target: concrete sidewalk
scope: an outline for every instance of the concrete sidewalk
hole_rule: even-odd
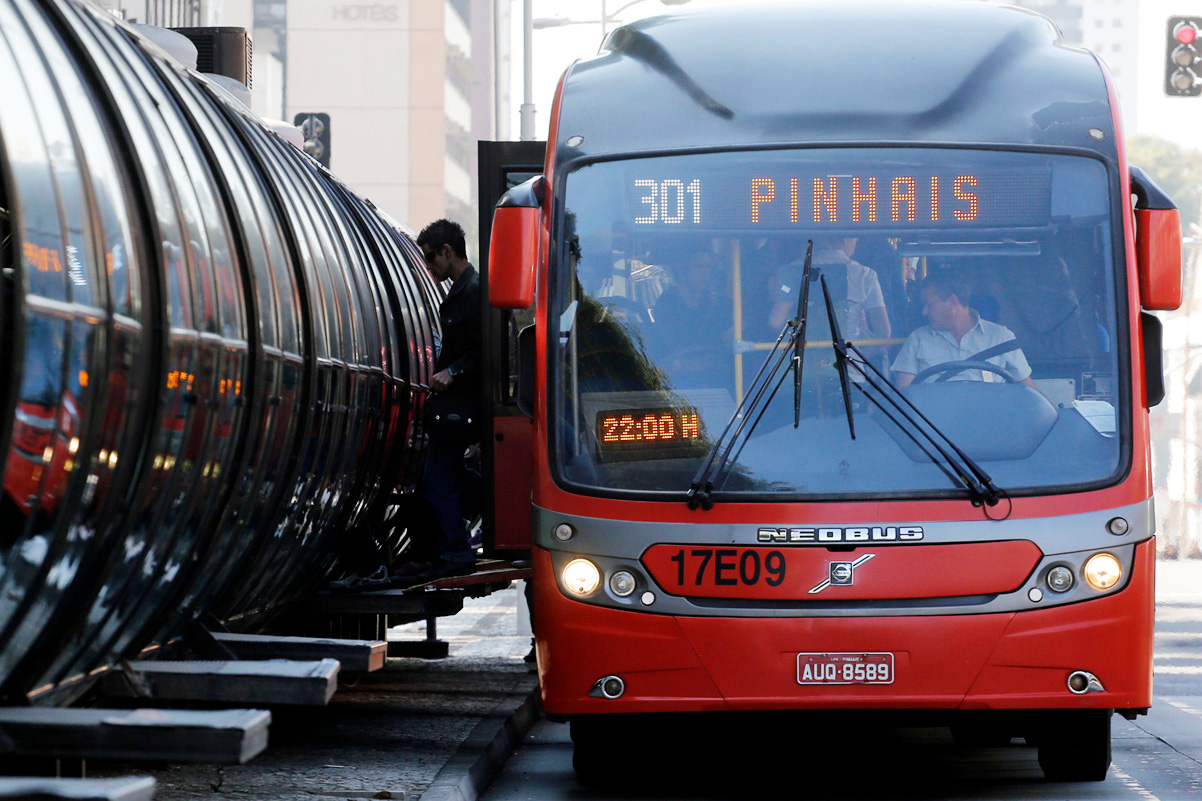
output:
[[[274,709],[267,750],[245,766],[192,765],[159,766],[89,763],[88,776],[147,775],[157,779],[156,800],[179,801],[232,794],[241,799],[395,799],[437,801],[471,801],[485,788],[537,715],[536,678],[523,658],[531,646],[529,633],[519,633],[519,586],[479,599],[469,599],[461,614],[439,620],[439,636],[450,643],[450,658],[434,661],[391,659],[383,670],[357,678],[343,675],[339,690],[325,709]],[[425,635],[421,623],[391,629],[390,639],[419,639]]]

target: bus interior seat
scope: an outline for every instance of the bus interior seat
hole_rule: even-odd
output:
[[[1099,349],[1097,338],[1087,336],[1083,311],[1063,258],[1046,255],[984,265],[973,277],[974,287],[973,304],[984,318],[1007,326],[1023,344],[1023,351],[1037,379],[1063,378],[1079,380],[1082,373],[1094,368],[1096,354]]]

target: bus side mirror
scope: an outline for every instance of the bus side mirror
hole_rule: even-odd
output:
[[[533,303],[541,227],[541,204],[545,179],[540,175],[506,192],[495,208],[489,248],[488,281],[489,299],[492,306],[503,309],[526,309]]]
[[[1144,352],[1146,397],[1144,401],[1147,408],[1151,408],[1159,404],[1164,398],[1166,393],[1163,364],[1163,334],[1161,321],[1154,315],[1142,310],[1140,314],[1141,332]]]
[[[1150,310],[1170,310],[1179,308],[1182,301],[1182,242],[1179,212],[1174,203],[1138,167],[1131,167],[1131,188],[1137,199],[1135,209],[1137,266],[1139,277],[1141,307]]]

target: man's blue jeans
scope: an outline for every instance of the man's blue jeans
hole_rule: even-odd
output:
[[[466,447],[462,442],[447,441],[431,437],[428,446],[424,474],[424,493],[433,513],[438,529],[438,548],[441,560],[454,564],[466,564],[474,561],[475,555],[469,544],[469,535],[462,513],[462,495],[466,492],[477,492],[479,488],[479,475],[467,469],[464,463],[464,454]]]

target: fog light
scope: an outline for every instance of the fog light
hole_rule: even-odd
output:
[[[599,697],[612,700],[620,697],[624,694],[625,688],[624,680],[620,677],[615,675],[611,675],[600,678],[596,681],[588,694],[591,697]]]
[[[1073,693],[1079,695],[1090,693],[1105,692],[1105,688],[1097,677],[1093,674],[1087,671],[1082,671],[1078,670],[1070,674],[1067,683],[1068,689]]]
[[[1108,553],[1099,553],[1091,557],[1086,563],[1084,569],[1084,577],[1091,587],[1097,590],[1106,590],[1116,586],[1122,576],[1121,565],[1115,557]]]
[[[559,523],[553,530],[553,535],[558,541],[565,542],[571,539],[574,535],[575,531],[571,525],[564,523]]]
[[[633,574],[628,571],[620,570],[611,575],[609,582],[609,587],[614,594],[620,597],[626,597],[632,594],[636,588],[636,580]]]
[[[1110,533],[1116,536],[1122,536],[1126,534],[1130,531],[1130,525],[1123,517],[1116,517],[1107,522],[1107,528]]]
[[[1046,582],[1048,587],[1055,592],[1060,593],[1068,591],[1074,585],[1074,576],[1072,571],[1068,568],[1064,566],[1058,566],[1051,569],[1046,576]]]
[[[600,580],[600,574],[598,568],[591,562],[585,559],[573,559],[564,567],[562,575],[563,581],[567,589],[574,594],[584,596],[591,594],[598,587]]]

